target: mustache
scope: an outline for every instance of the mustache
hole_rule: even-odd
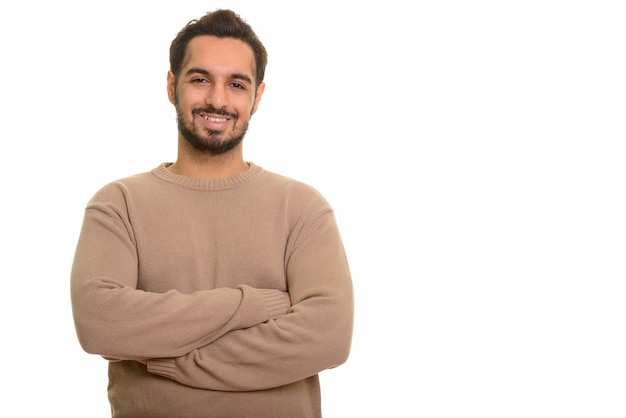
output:
[[[201,113],[208,114],[213,114],[221,116],[225,116],[230,117],[236,119],[238,118],[238,113],[229,112],[224,108],[216,109],[214,106],[210,105],[204,108],[196,108],[192,110],[192,114],[197,115]]]

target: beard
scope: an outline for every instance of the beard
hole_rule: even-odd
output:
[[[197,150],[201,152],[216,155],[224,154],[238,146],[242,141],[248,128],[249,122],[246,120],[239,130],[233,130],[230,136],[221,132],[207,129],[202,130],[195,123],[195,116],[201,113],[221,115],[231,117],[235,122],[235,129],[240,116],[236,113],[230,113],[223,109],[217,109],[210,105],[205,108],[196,108],[192,110],[192,118],[188,127],[185,123],[183,116],[178,103],[176,103],[176,109],[178,130],[185,140]]]

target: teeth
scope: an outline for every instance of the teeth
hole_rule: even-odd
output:
[[[208,121],[217,122],[222,122],[226,121],[226,118],[220,118],[216,117],[204,116],[204,119]]]

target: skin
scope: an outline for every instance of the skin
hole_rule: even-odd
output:
[[[189,42],[184,62],[178,80],[170,70],[167,76],[167,91],[169,100],[176,107],[179,125],[177,161],[167,168],[173,173],[193,178],[226,178],[242,172],[249,168],[243,158],[242,140],[252,115],[257,111],[265,86],[264,82],[256,85],[255,74],[256,66],[252,49],[245,42],[231,38],[219,38],[212,36],[197,36]],[[234,147],[228,148],[229,141]],[[195,141],[189,140],[190,135]]]

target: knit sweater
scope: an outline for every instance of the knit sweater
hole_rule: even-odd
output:
[[[109,183],[99,190],[87,204],[71,274],[71,299],[78,340],[85,351],[109,359],[108,395],[113,417],[174,418],[197,417],[295,418],[322,417],[318,373],[346,362],[350,350],[353,324],[353,288],[347,260],[332,208],[318,191],[299,181],[275,174],[249,162],[249,170],[226,179],[194,179],[170,173],[165,162],[151,171]],[[292,306],[282,294],[288,291]]]

